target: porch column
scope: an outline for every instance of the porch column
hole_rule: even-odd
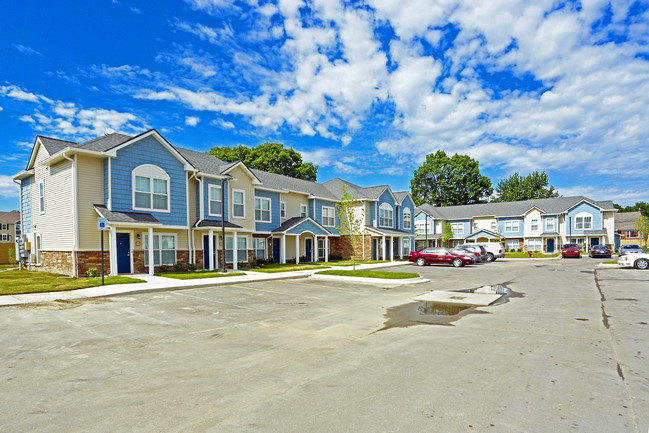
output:
[[[329,243],[328,236],[325,236],[324,244],[325,256],[325,262],[328,262],[329,260]]]
[[[236,271],[238,270],[238,248],[237,233],[235,230],[233,233],[233,247],[232,245],[233,251],[233,270]]]
[[[151,227],[149,228],[148,229],[148,237],[149,241],[148,243],[149,271],[149,275],[153,275],[154,273],[154,256],[153,243],[154,245],[153,238],[153,228]]]
[[[313,242],[311,254],[311,261],[313,262],[317,262],[317,236],[314,235],[313,240]]]
[[[114,276],[118,275],[117,255],[116,228],[111,226],[109,229],[109,260],[110,276]]]
[[[296,255],[296,264],[299,264],[300,251],[299,250],[299,235],[296,235],[295,241]]]
[[[280,247],[280,264],[286,264],[286,235],[287,234],[283,233],[281,238]]]
[[[394,236],[391,236],[390,239],[390,261],[394,261]]]
[[[384,234],[381,238],[381,246],[382,256],[382,260],[386,260],[386,256],[385,241],[385,237]]]
[[[211,272],[215,269],[214,262],[214,233],[212,229],[209,230],[208,241],[208,257],[209,263],[208,268]]]

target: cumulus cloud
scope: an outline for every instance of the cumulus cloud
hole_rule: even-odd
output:
[[[13,99],[24,101],[33,102],[37,103],[42,98],[35,94],[26,91],[14,85],[9,85],[7,86],[0,86],[0,94]]]
[[[6,175],[0,175],[0,196],[2,197],[15,198],[19,193],[19,189],[17,184],[12,181],[12,176]]]
[[[200,119],[199,117],[191,116],[186,116],[185,119],[185,124],[189,126],[195,126],[199,123]]]

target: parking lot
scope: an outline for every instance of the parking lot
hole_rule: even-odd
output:
[[[601,260],[585,258],[572,260],[500,261],[458,269],[444,266],[399,267],[392,270],[419,272],[432,282],[386,289],[381,286],[298,279],[129,295],[83,301],[0,308],[0,379],[3,397],[0,403],[0,431],[112,432],[116,431],[231,432],[363,432],[468,431],[529,432],[568,431],[647,432],[649,425],[649,272],[629,269],[593,269]],[[458,290],[503,283],[515,292],[504,304],[467,310],[460,318],[443,325],[418,324],[416,316],[386,330],[387,312],[412,301],[411,297],[433,290]]]

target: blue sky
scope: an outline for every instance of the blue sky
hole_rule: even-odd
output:
[[[204,151],[213,146],[280,142],[301,152],[304,160],[319,164],[318,182],[338,176],[361,185],[389,184],[396,190],[408,190],[412,174],[427,154],[442,149],[475,157],[494,184],[516,172],[547,171],[551,183],[564,195],[584,195],[625,205],[649,200],[649,3],[636,1],[609,2],[596,0],[567,2],[512,0],[477,2],[470,0],[422,1],[371,0],[354,2],[282,0],[276,3],[215,0],[156,1],[112,0],[48,2],[25,1],[5,3],[0,19],[0,194],[0,211],[18,208],[17,188],[10,177],[24,169],[37,133],[78,142],[114,131],[135,134],[154,127],[174,145]]]

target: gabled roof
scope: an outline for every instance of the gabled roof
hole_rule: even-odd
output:
[[[193,227],[203,228],[206,227],[211,227],[220,228],[224,226],[226,228],[243,228],[240,226],[232,223],[226,220],[224,224],[223,225],[221,220],[200,220],[195,223]]]
[[[332,233],[320,224],[316,222],[313,218],[306,216],[301,216],[299,217],[294,217],[290,218],[283,223],[277,228],[272,231],[272,233],[281,233],[286,232],[299,225],[307,221],[312,223],[322,230],[323,233],[328,234]]]
[[[637,230],[636,224],[642,215],[640,211],[633,212],[620,212],[615,215],[615,222],[614,226],[615,230]]]
[[[7,224],[13,224],[20,221],[20,212],[17,210],[14,210],[5,212],[0,211],[0,223]]]
[[[401,205],[406,197],[410,197],[410,198],[414,206],[414,200],[413,200],[411,195],[410,192],[406,191],[400,191],[398,192],[394,192],[394,196],[395,196],[399,205]]]
[[[274,173],[271,173],[255,169],[250,169],[260,180],[265,187],[288,192],[295,192],[304,194],[316,198],[320,198],[338,202],[339,197],[332,193],[325,185],[301,179],[294,178]]]
[[[339,178],[334,178],[322,184],[324,187],[337,197],[341,197],[343,193],[343,185],[345,185],[348,193],[356,199],[359,200],[366,200],[370,198],[363,190],[363,188],[350,182],[344,180]]]

